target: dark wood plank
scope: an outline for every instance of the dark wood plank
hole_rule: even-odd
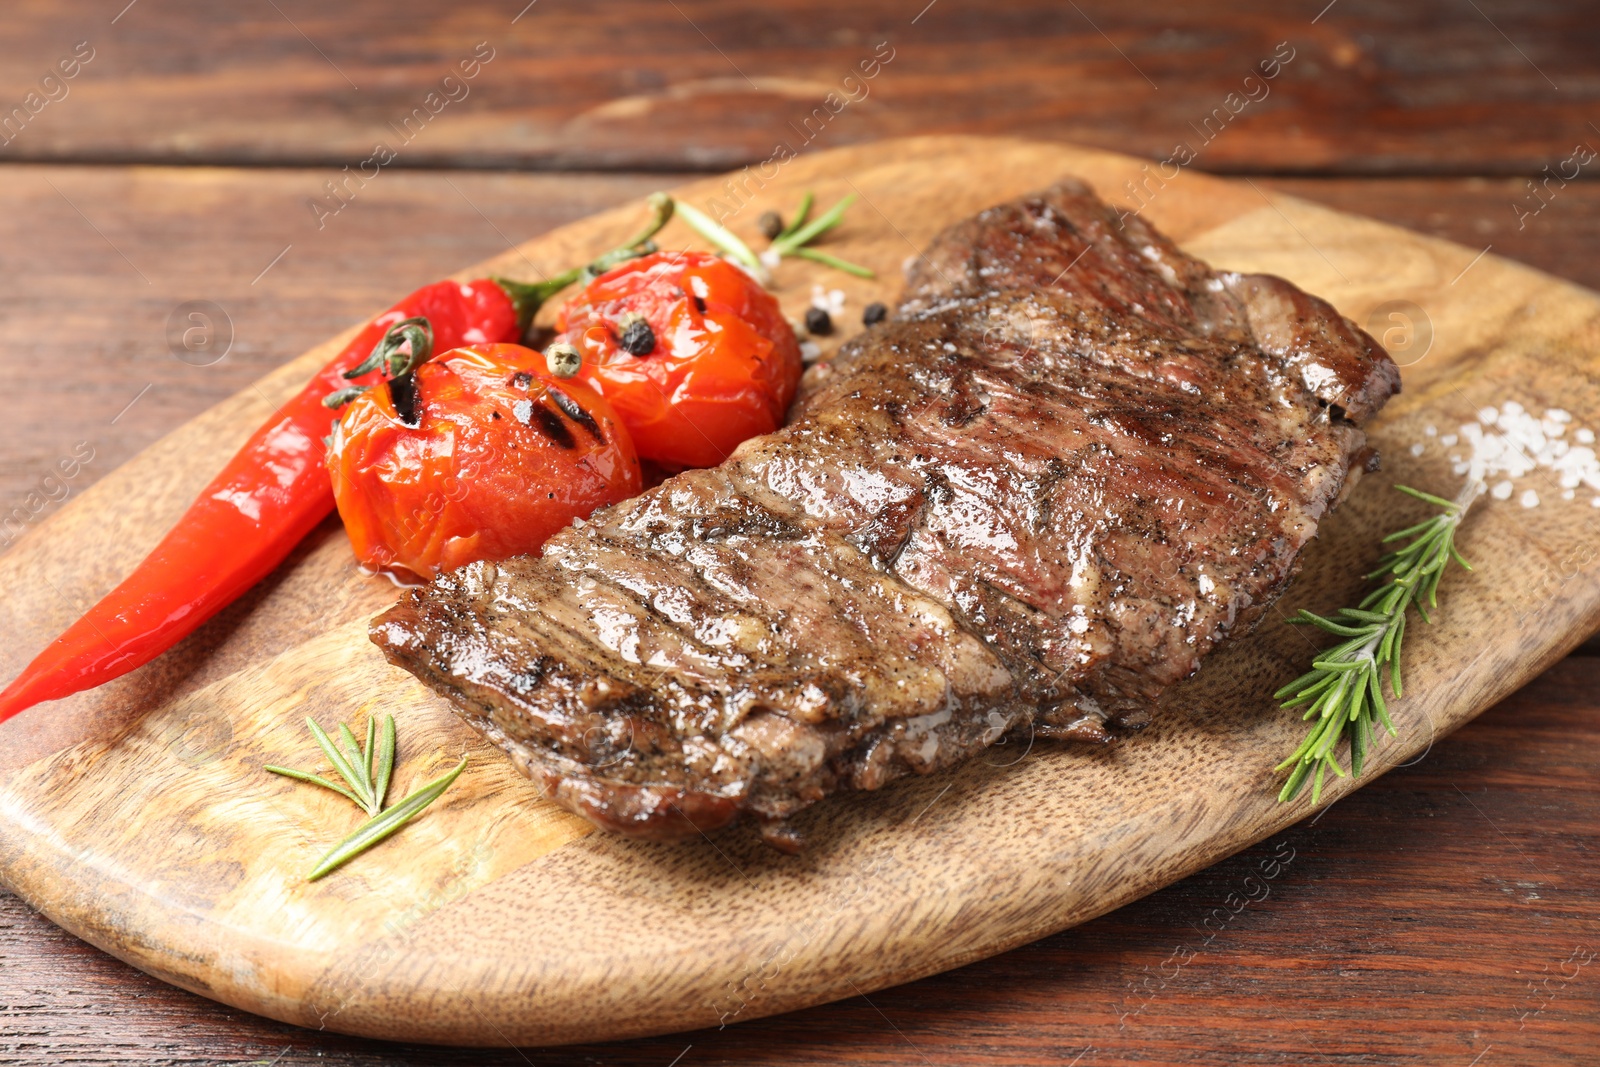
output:
[[[399,153],[394,165],[721,170],[769,158],[781,142],[796,150],[925,132],[985,132],[1071,140],[1162,159],[1186,141],[1202,167],[1219,171],[1533,173],[1567,158],[1579,141],[1600,145],[1594,119],[1600,84],[1593,74],[1600,29],[1587,7],[1546,0],[1431,0],[1398,6],[1375,0],[1317,0],[1134,4],[1105,0],[984,3],[979,0],[773,0],[755,6],[739,0],[611,0],[602,13],[576,0],[330,4],[301,0],[224,6],[199,0],[26,1],[10,5],[0,49],[0,104],[15,105],[81,40],[94,58],[0,149],[10,159],[301,163],[357,167],[381,140]],[[482,41],[494,58],[454,94],[408,143],[394,131]],[[1266,84],[1244,80],[1273,53],[1294,57]],[[876,55],[889,61],[866,83],[845,80]],[[833,114],[827,94],[859,99]]]
[[[0,1057],[9,1062],[69,1062],[86,1065],[268,1062],[290,1065],[603,1063],[640,1065],[893,1063],[1118,1065],[1371,1064],[1461,1067],[1471,1063],[1588,1064],[1600,1042],[1600,965],[1600,873],[1591,859],[1600,844],[1600,660],[1570,658],[1451,738],[1442,739],[1418,764],[1387,776],[1310,822],[1109,916],[999,957],[903,987],[774,1019],[646,1041],[571,1049],[483,1052],[384,1045],[270,1023],[171,989],[61,934],[13,898],[0,896]]]
[[[0,181],[0,272],[9,289],[0,306],[0,392],[10,399],[6,445],[0,452],[0,549],[11,542],[20,529],[172,429],[290,358],[416,288],[541,232],[675,181],[670,177],[392,173],[373,184],[319,231],[303,201],[320,186],[320,174],[303,171],[10,166]],[[188,352],[180,335],[194,324],[174,311],[190,301],[208,301],[223,310],[207,312],[233,339],[221,359],[221,333],[208,349]],[[75,455],[93,455],[73,479],[60,479],[56,464]]]

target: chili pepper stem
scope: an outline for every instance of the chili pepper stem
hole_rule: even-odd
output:
[[[518,282],[501,276],[492,276],[491,280],[502,289],[510,300],[520,328],[525,331],[542,305],[557,293],[580,279],[582,268],[574,268],[537,283]]]

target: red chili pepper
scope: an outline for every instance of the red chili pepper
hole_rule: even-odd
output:
[[[343,374],[362,363],[398,321],[416,316],[429,319],[438,352],[470,344],[518,342],[540,303],[585,274],[576,268],[536,286],[499,279],[439,282],[421,288],[371,323],[293,399],[253,435],[136,570],[43,651],[0,696],[0,722],[41,701],[63,698],[126,674],[168,650],[273,570],[303,537],[335,508],[323,441],[334,419],[323,398],[350,384]],[[670,216],[671,202],[663,197],[651,201],[657,215],[650,230],[586,269],[594,274],[629,256],[655,249],[647,240]]]

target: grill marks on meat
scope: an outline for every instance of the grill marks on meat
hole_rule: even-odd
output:
[[[916,266],[898,313],[811,371],[788,427],[745,444],[720,468],[685,473],[552,538],[541,557],[469,566],[411,594],[375,622],[372,635],[389,657],[447,695],[557,801],[614,831],[663,839],[715,828],[748,811],[788,847],[781,820],[839,789],[874,789],[905,773],[929,773],[971,756],[1014,730],[1103,741],[1108,717],[1143,714],[1165,687],[1192,673],[1217,641],[1248,626],[1295,572],[1297,554],[1367,451],[1359,425],[1398,388],[1398,371],[1376,344],[1327,305],[1277,278],[1215,273],[1132,216],[1123,223],[1081,184],[1070,181],[952,227]]]

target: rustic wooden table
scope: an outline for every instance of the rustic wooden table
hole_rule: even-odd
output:
[[[0,29],[0,354],[0,394],[10,398],[0,468],[0,545],[174,426],[402,292],[551,227],[679,179],[765,159],[780,140],[809,150],[922,131],[991,132],[1071,140],[1159,158],[1215,121],[1196,165],[1502,254],[1599,289],[1600,183],[1591,182],[1600,140],[1600,13],[1563,4],[1433,0],[1395,7],[1370,0],[1169,4],[857,0],[851,4],[715,0],[324,5],[288,0],[234,6],[189,0],[12,4]],[[582,1049],[478,1051],[393,1046],[277,1025],[175,990],[98,953],[0,892],[0,1061],[92,1064],[707,1063],[1412,1064],[1592,1064],[1600,1052],[1600,809],[1600,647],[1593,642],[1418,761],[1289,832],[1098,921],[961,970],[867,997],[722,1030]],[[208,301],[214,333],[199,355],[174,342],[192,301]],[[1244,877],[1267,857],[1288,858],[1268,897],[1237,909]],[[1287,59],[1264,97],[1243,78],[1274,53]],[[71,482],[47,480],[58,458],[89,448],[93,457]],[[870,83],[845,80],[863,59],[882,64]],[[381,141],[395,158],[356,178]],[[1255,95],[1232,114],[1228,93]]]

